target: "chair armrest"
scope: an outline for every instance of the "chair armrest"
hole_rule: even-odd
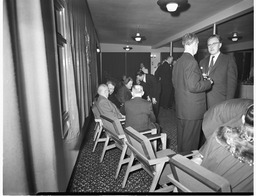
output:
[[[167,156],[163,156],[165,157],[155,158],[157,159],[152,159],[148,161],[150,165],[155,165],[159,163],[168,162],[170,158]]]
[[[121,122],[123,122],[127,119],[125,118],[119,118],[120,123]]]
[[[146,135],[149,140],[152,141],[159,139],[161,139],[162,145],[162,149],[166,149],[166,145],[167,137],[166,133],[162,133],[160,134]]]
[[[191,152],[187,152],[183,154],[184,153],[182,153],[184,157],[188,158],[189,157],[196,156],[194,155],[199,155],[200,154],[198,150],[192,150]],[[180,154],[181,154],[181,153],[180,152]]]
[[[170,174],[168,175],[167,176],[173,185],[174,185],[180,189],[184,192],[193,192],[191,191],[187,188],[174,178],[173,174]]]
[[[118,138],[121,139],[126,139],[126,137],[123,133],[123,135],[118,135]]]
[[[140,131],[140,133],[144,135],[147,134],[151,133],[152,134],[156,134],[157,133],[157,129],[155,128],[153,129],[148,129]]]
[[[95,118],[95,122],[100,122],[101,120],[102,119]]]

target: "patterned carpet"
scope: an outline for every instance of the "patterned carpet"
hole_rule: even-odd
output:
[[[67,192],[74,193],[123,193],[127,192],[132,193],[137,193],[148,192],[152,181],[152,177],[146,172],[142,169],[131,173],[127,181],[125,188],[122,188],[122,182],[127,168],[127,164],[123,165],[119,175],[117,179],[114,178],[119,159],[121,154],[121,150],[117,149],[113,149],[106,152],[102,163],[100,163],[100,158],[102,151],[103,147],[103,143],[99,143],[96,148],[95,152],[92,152],[94,142],[93,139],[94,130],[93,132],[94,124],[93,122],[82,147],[71,180]],[[171,110],[163,109],[161,107],[159,115],[159,123],[162,128],[162,132],[167,134],[167,147],[175,151],[177,150],[176,141],[176,122],[175,111],[170,109]]]

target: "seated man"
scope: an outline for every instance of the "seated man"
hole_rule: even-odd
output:
[[[124,118],[124,117],[120,112],[118,108],[109,100],[108,99],[109,94],[109,90],[106,84],[102,84],[98,87],[98,91],[97,91],[99,96],[95,104],[99,111],[101,115],[107,116],[119,118]]]
[[[118,109],[120,109],[121,105],[121,104],[118,100],[116,96],[115,90],[116,90],[115,88],[116,84],[112,81],[108,80],[106,84],[107,84],[109,91],[109,95],[108,99],[113,103],[115,104]]]
[[[227,125],[233,124],[233,126],[238,126],[242,124],[241,122],[241,118],[242,116],[245,112],[248,106],[249,106],[253,103],[253,99],[242,99],[238,98],[240,99],[230,99],[222,102],[210,108],[204,115],[202,126],[202,129],[206,138],[206,140],[208,140],[216,129],[222,125],[222,127],[225,123],[229,123]]]
[[[218,174],[224,177],[229,181],[231,186],[232,192],[253,192],[253,105],[251,105],[241,119],[242,121],[242,125],[234,127],[233,125],[237,123],[237,121],[233,123],[226,123],[225,126],[221,126],[216,130],[205,144],[204,147],[199,150],[200,153],[193,158],[192,160],[213,172]]]
[[[126,101],[124,107],[125,105],[126,120],[125,127],[129,127],[130,126],[136,130],[141,131],[149,129],[158,128],[159,130],[159,125],[156,125],[156,119],[153,110],[152,103],[142,98],[144,94],[143,87],[139,85],[134,85],[132,88],[132,99],[128,101]]]

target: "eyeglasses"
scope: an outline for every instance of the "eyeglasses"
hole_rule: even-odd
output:
[[[214,46],[215,46],[221,42],[215,42],[211,44],[206,45],[209,47]]]

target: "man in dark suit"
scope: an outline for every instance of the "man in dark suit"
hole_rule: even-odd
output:
[[[140,70],[137,74],[136,76],[137,78],[140,82],[140,84],[143,88],[145,93],[144,98],[148,99],[147,100],[152,102],[153,106],[154,113],[157,119],[159,112],[159,102],[161,90],[161,85],[159,81],[154,76],[150,74],[146,74],[142,71]]]
[[[109,95],[108,98],[111,102],[115,104],[118,109],[122,108],[121,107],[121,104],[118,100],[116,96],[116,91],[115,87],[116,85],[113,81],[109,80],[106,82],[106,83],[108,87],[109,91]]]
[[[134,85],[132,88],[132,96],[133,96],[131,100],[125,102],[125,106],[126,120],[125,127],[129,127],[130,126],[136,130],[140,132],[144,130],[150,129],[157,128],[155,124],[156,120],[153,110],[152,105],[152,103],[142,98],[143,94],[144,94],[143,87],[140,85]]]
[[[164,108],[166,108],[167,109],[172,107],[173,101],[173,93],[172,74],[172,66],[173,58],[172,56],[168,56],[158,68],[155,74],[155,77],[160,80],[161,86],[160,105]]]
[[[96,106],[101,114],[105,116],[120,118],[121,119],[125,117],[120,113],[120,112],[118,108],[109,100],[108,101],[109,91],[108,86],[105,84],[101,84],[98,88],[98,94],[99,96],[96,102],[95,101]]]
[[[207,109],[213,106],[226,100],[234,98],[236,90],[237,84],[237,66],[232,56],[226,55],[220,52],[220,49],[222,45],[221,41],[221,37],[218,35],[212,35],[207,42],[208,46],[208,50],[210,54],[209,56],[200,61],[200,66],[204,76],[208,76],[214,80],[214,84],[210,90],[206,92],[207,96]]]
[[[204,80],[200,70],[197,62],[194,58],[194,55],[197,53],[199,41],[197,35],[189,33],[183,36],[182,41],[185,50],[182,56],[178,60],[173,69],[172,78],[173,83],[175,91],[176,109],[176,113],[178,121],[178,125],[177,136],[178,152],[185,152],[193,150],[198,149],[203,116],[206,110],[206,98],[205,91],[211,88],[213,82],[211,79],[207,80]]]

